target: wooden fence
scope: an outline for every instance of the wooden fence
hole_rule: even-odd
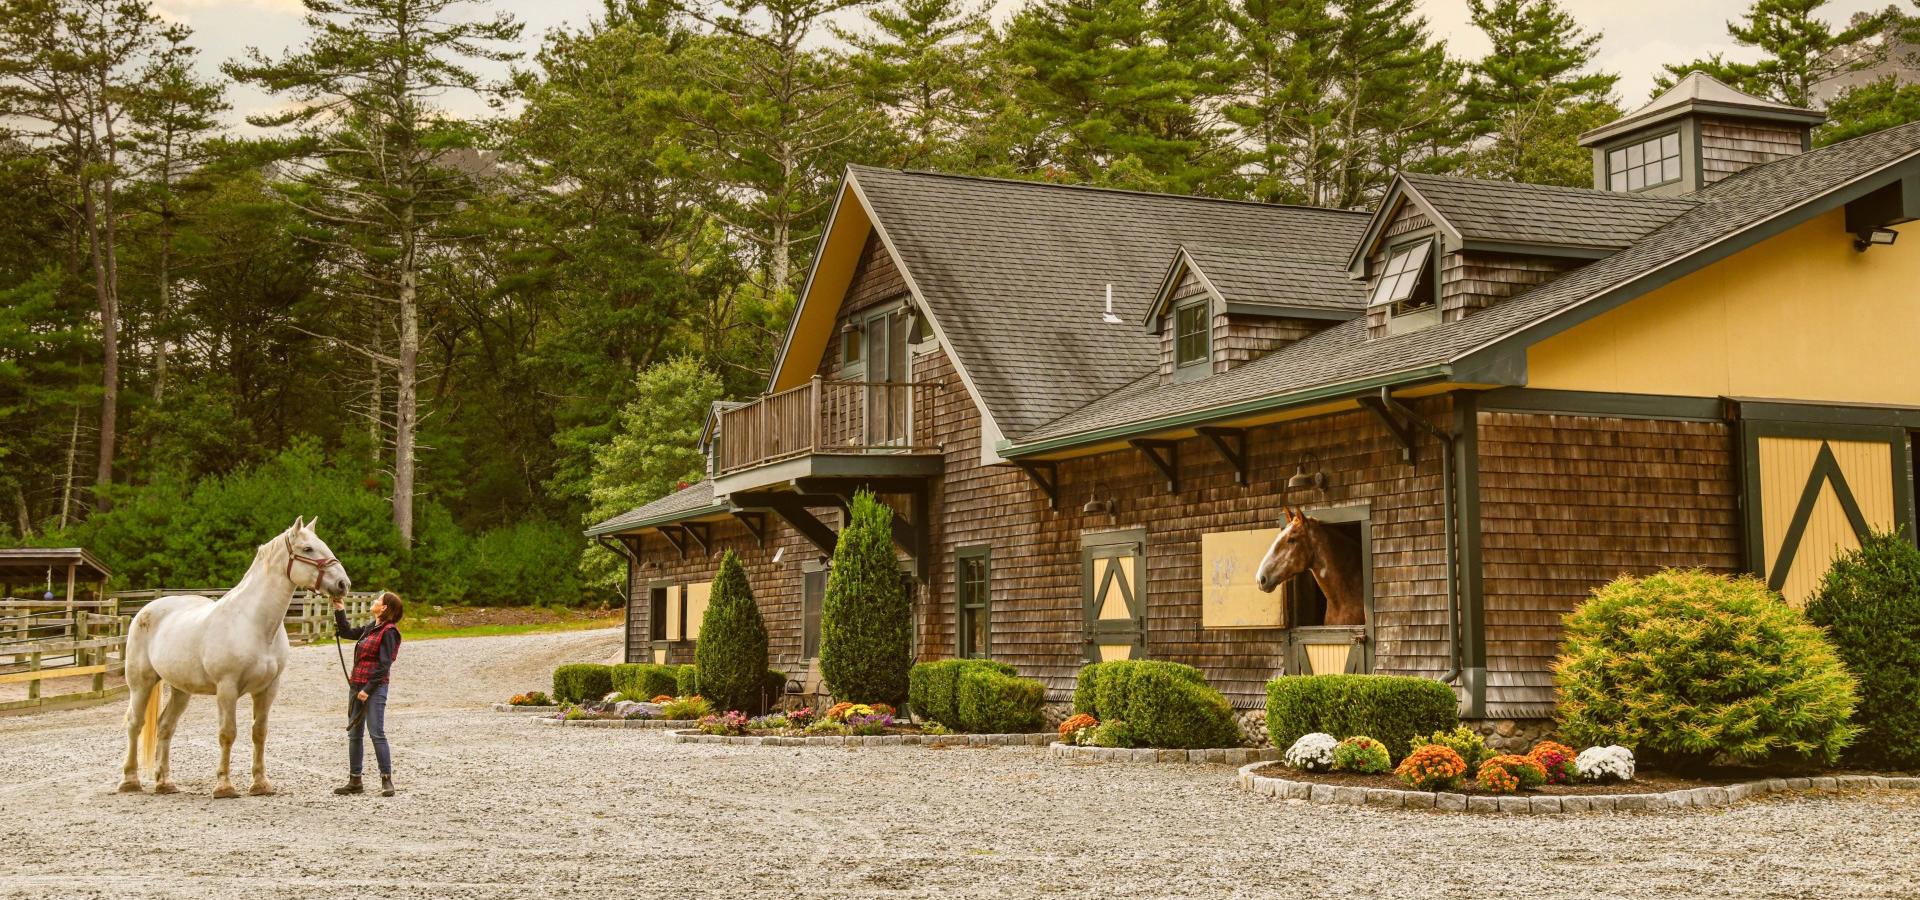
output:
[[[59,601],[0,599],[0,685],[26,684],[26,697],[0,700],[0,713],[37,708],[78,705],[124,695],[125,684],[108,684],[109,679],[124,676],[126,636],[134,615],[154,598],[179,594],[219,597],[225,590],[159,589],[116,593],[101,601]],[[333,636],[331,600],[303,591],[296,594],[286,613],[286,629],[292,643],[308,643]],[[343,599],[350,620],[366,619],[378,592],[352,593]],[[86,688],[43,696],[44,681],[90,677]]]

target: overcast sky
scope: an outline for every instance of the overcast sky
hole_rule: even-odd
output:
[[[1620,95],[1628,109],[1646,101],[1654,75],[1662,64],[1723,52],[1736,59],[1749,55],[1726,35],[1725,22],[1747,8],[1749,0],[1567,0],[1566,4],[1587,28],[1603,33],[1598,67],[1621,74]],[[241,55],[251,45],[276,54],[302,41],[301,0],[154,0],[161,15],[191,24],[210,73],[224,60]],[[525,48],[529,53],[537,47],[542,34],[553,28],[582,25],[603,8],[602,0],[494,0],[492,8],[512,10],[527,26]],[[1467,20],[1467,0],[1419,0],[1435,33],[1446,40],[1454,56],[1471,57],[1485,51],[1485,42]],[[1826,9],[1828,20],[1838,22],[1858,11],[1884,7],[1892,0],[1835,0]],[[249,89],[234,88],[230,95],[236,118],[269,107],[271,100]],[[1019,7],[1024,0],[995,0],[1000,17]]]

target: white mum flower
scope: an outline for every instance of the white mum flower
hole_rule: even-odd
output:
[[[1298,739],[1285,753],[1284,760],[1287,765],[1309,771],[1326,771],[1332,767],[1334,750],[1338,743],[1337,739],[1326,733],[1309,733]]]
[[[1611,780],[1626,781],[1632,780],[1635,770],[1635,761],[1631,750],[1617,744],[1604,747],[1591,747],[1580,752],[1575,760],[1575,770],[1582,779],[1592,781],[1607,781]]]

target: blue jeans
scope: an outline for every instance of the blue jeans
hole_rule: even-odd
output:
[[[387,702],[388,684],[384,682],[368,686],[350,686],[348,736],[350,774],[358,778],[362,773],[364,755],[363,732],[371,737],[381,775],[392,775],[390,750],[384,731],[384,716]],[[358,693],[364,689],[369,697],[364,703],[358,699]]]

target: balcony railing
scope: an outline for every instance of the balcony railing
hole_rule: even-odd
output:
[[[816,376],[805,384],[721,412],[715,474],[727,474],[786,459],[813,454],[925,453],[939,450],[931,441],[926,423],[942,381],[896,382],[828,381]]]

